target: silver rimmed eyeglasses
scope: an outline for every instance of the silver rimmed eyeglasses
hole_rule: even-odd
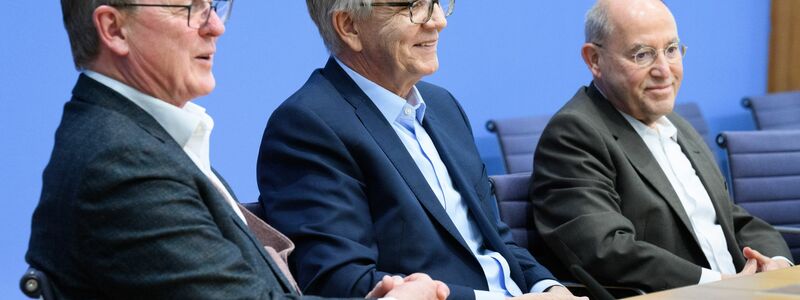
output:
[[[652,65],[655,61],[660,52],[662,53],[669,63],[673,64],[679,62],[685,57],[687,46],[676,42],[669,45],[662,49],[658,49],[648,46],[643,46],[637,47],[629,57],[636,64],[641,67],[646,67]],[[603,45],[598,43],[592,43],[602,49]]]
[[[204,27],[209,21],[212,9],[224,24],[229,18],[232,10],[233,0],[215,0],[211,1],[207,0],[197,0],[189,4],[185,5],[163,4],[145,4],[129,3],[113,5],[120,7],[160,7],[183,8],[188,10],[187,19],[187,25],[192,28],[198,29]]]
[[[389,7],[408,7],[411,22],[415,24],[423,24],[428,22],[432,17],[434,9],[434,6],[438,4],[444,13],[445,17],[452,15],[455,5],[455,0],[412,0],[414,1],[396,2],[377,2],[369,4],[374,7],[380,6]]]

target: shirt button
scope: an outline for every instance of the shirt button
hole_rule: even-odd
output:
[[[408,116],[409,115],[411,115],[413,111],[412,108],[408,107],[407,106],[404,110],[404,114]]]

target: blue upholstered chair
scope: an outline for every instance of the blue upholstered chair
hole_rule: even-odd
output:
[[[518,173],[531,172],[533,167],[533,155],[542,132],[547,124],[551,116],[547,115],[537,116],[489,120],[486,125],[487,130],[496,134],[499,142],[507,174]]]
[[[512,237],[517,245],[527,249],[536,257],[537,261],[546,267],[571,290],[574,294],[588,296],[589,292],[583,285],[574,283],[573,277],[568,270],[549,249],[542,239],[535,227],[533,219],[533,207],[528,197],[531,180],[531,172],[490,176],[495,197],[498,205],[498,209],[501,220],[511,228]],[[621,298],[644,294],[641,290],[633,288],[605,286],[605,288],[616,298]]]
[[[730,175],[731,176],[733,200],[753,215],[765,220],[781,232],[790,248],[795,262],[800,261],[800,130],[771,130],[761,131],[722,132],[716,139],[720,146],[727,149]]]
[[[487,130],[496,134],[499,142],[507,175],[508,174],[532,172],[533,166],[533,155],[540,137],[551,116],[547,115],[502,119],[489,120],[486,125]],[[715,149],[713,139],[710,135],[708,126],[696,103],[684,103],[675,105],[675,112],[688,120],[703,137],[711,149]]]
[[[764,130],[787,129],[800,129],[800,91],[794,92],[775,93],[758,96],[745,97],[742,101],[743,106],[751,110],[757,129]]]
[[[710,134],[710,131],[706,121],[696,102],[689,102],[685,103],[676,103],[673,111],[688,121],[703,138],[711,150],[717,149],[714,137]]]

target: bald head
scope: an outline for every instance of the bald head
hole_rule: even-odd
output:
[[[683,72],[682,64],[683,50],[678,36],[676,23],[672,14],[663,2],[658,0],[598,0],[587,14],[586,27],[586,42],[582,49],[582,56],[593,76],[594,83],[617,109],[649,125],[671,112],[681,83]]]
[[[671,13],[666,6],[661,0],[598,0],[586,14],[585,25],[585,42],[603,43],[607,37],[613,34],[615,29],[619,28],[624,29],[627,22],[635,18],[642,18],[657,12],[664,13],[674,20]]]

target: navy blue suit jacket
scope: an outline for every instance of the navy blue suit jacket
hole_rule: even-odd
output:
[[[56,133],[52,157],[44,172],[41,198],[33,217],[30,244],[26,258],[31,265],[45,272],[60,299],[307,299],[297,294],[256,239],[219,192],[172,138],[149,114],[116,92],[82,74],[73,91],[73,98],[65,106],[62,120]]]
[[[265,131],[258,160],[258,182],[267,221],[290,237],[298,246],[290,259],[293,272],[305,293],[329,296],[363,295],[386,274],[405,274],[423,272],[449,285],[452,299],[474,299],[474,289],[487,290],[487,283],[483,271],[392,127],[373,103],[332,58],[323,69],[315,70],[302,88],[289,98],[272,114]],[[486,247],[501,254],[509,263],[513,279],[525,292],[541,279],[553,278],[549,271],[537,263],[528,251],[514,244],[508,227],[500,221],[485,169],[477,151],[467,117],[452,95],[442,88],[420,81],[416,86],[428,105],[423,125],[431,137],[472,217],[484,238]]]

